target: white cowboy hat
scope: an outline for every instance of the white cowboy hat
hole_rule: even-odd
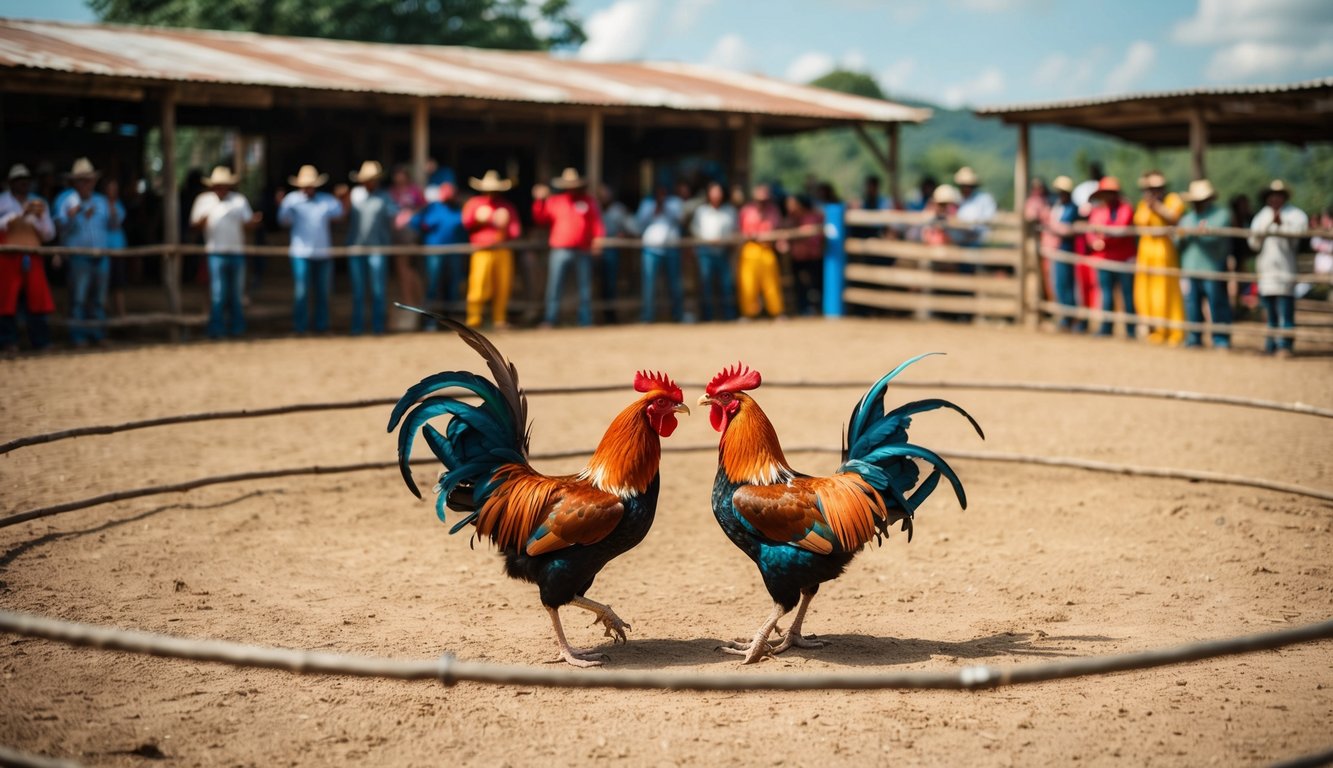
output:
[[[1149,171],[1139,178],[1138,182],[1138,186],[1143,189],[1154,189],[1165,188],[1167,184],[1165,176],[1161,173],[1157,171]]]
[[[75,160],[71,170],[67,175],[70,180],[89,179],[95,179],[100,177],[100,172],[96,171],[93,165],[87,157],[82,157]]]
[[[931,199],[934,203],[941,204],[958,204],[962,202],[961,192],[955,186],[948,184],[943,184],[936,187]]]
[[[1187,192],[1184,197],[1188,201],[1194,203],[1213,199],[1218,195],[1210,181],[1206,179],[1199,179],[1191,182]]]
[[[1050,187],[1057,191],[1067,193],[1072,193],[1074,186],[1072,179],[1067,176],[1061,175],[1054,179]]]
[[[202,184],[207,187],[211,187],[217,185],[233,187],[239,183],[239,177],[233,174],[231,170],[226,166],[219,165],[215,167],[209,177],[201,180]]]
[[[363,183],[369,180],[382,177],[384,174],[383,168],[379,162],[372,160],[367,160],[362,163],[359,171],[349,174],[352,181],[356,183]]]
[[[1270,194],[1273,193],[1281,194],[1290,199],[1290,190],[1281,179],[1275,179],[1266,187],[1265,192]]]
[[[501,179],[499,174],[496,170],[492,169],[486,172],[482,178],[469,177],[469,185],[475,190],[483,192],[501,192],[509,190],[513,184],[512,180]]]
[[[561,176],[552,181],[552,187],[559,189],[573,189],[587,186],[587,180],[581,177],[579,173],[575,168],[570,167],[564,169]]]
[[[972,168],[968,166],[962,166],[955,174],[953,179],[956,186],[979,186],[980,179]]]
[[[11,181],[22,178],[30,178],[33,176],[25,165],[19,163],[12,166],[9,171],[7,179]]]
[[[298,188],[319,187],[324,185],[328,180],[328,175],[319,173],[314,165],[302,165],[296,176],[288,178],[289,183],[294,187]]]

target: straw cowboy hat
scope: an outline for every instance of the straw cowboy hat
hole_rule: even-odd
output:
[[[72,180],[91,179],[96,179],[100,177],[100,172],[96,171],[93,165],[87,157],[82,157],[75,160],[71,170],[67,175],[68,179]]]
[[[975,187],[980,185],[980,179],[974,170],[968,166],[962,166],[955,174],[953,179],[955,184],[960,187],[967,186]]]
[[[228,167],[220,165],[215,167],[209,177],[201,180],[202,184],[207,187],[212,187],[218,185],[232,187],[237,186],[239,179]]]
[[[587,186],[587,180],[580,176],[579,172],[574,168],[570,167],[564,169],[561,176],[552,181],[552,187],[559,189],[573,189]]]
[[[379,162],[372,160],[363,161],[359,171],[349,174],[351,180],[356,183],[363,183],[370,180],[379,178],[383,176],[384,172],[383,168]]]
[[[294,187],[298,188],[319,187],[324,185],[328,180],[328,175],[319,173],[314,165],[306,165],[300,167],[297,176],[287,178],[288,182]]]
[[[1216,198],[1217,193],[1210,181],[1206,179],[1199,179],[1191,182],[1187,192],[1184,197],[1188,202],[1195,203],[1202,202]]]
[[[1098,183],[1098,187],[1090,196],[1090,200],[1096,201],[1112,193],[1119,194],[1122,190],[1119,182],[1117,178],[1113,176],[1104,176]]]
[[[1072,179],[1067,176],[1062,175],[1055,178],[1050,187],[1059,192],[1072,193],[1074,186]]]
[[[1291,198],[1289,189],[1281,179],[1275,179],[1266,187],[1265,192],[1267,194],[1274,194],[1274,193],[1283,195],[1287,199]]]
[[[932,202],[939,204],[958,204],[962,202],[962,197],[960,192],[955,186],[948,184],[938,185],[932,195]]]
[[[1157,171],[1149,171],[1139,178],[1138,182],[1138,186],[1143,189],[1154,189],[1165,188],[1167,184],[1165,176],[1161,173]]]
[[[514,182],[507,179],[502,179],[496,170],[492,169],[487,171],[482,178],[470,177],[469,184],[473,189],[482,192],[502,192],[510,190]]]
[[[10,182],[17,179],[29,179],[33,177],[26,166],[20,163],[11,166],[7,177]]]

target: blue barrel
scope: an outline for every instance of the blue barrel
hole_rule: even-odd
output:
[[[823,314],[827,317],[842,317],[844,313],[843,293],[845,286],[846,253],[845,248],[846,229],[845,224],[845,205],[839,202],[821,204],[825,222],[823,309]]]

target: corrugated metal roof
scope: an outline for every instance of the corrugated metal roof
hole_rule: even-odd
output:
[[[393,45],[228,32],[0,19],[0,67],[124,79],[376,93],[428,97],[456,97],[530,103],[630,107],[797,117],[836,122],[920,122],[929,118],[931,111],[794,84],[760,76],[677,63],[595,63],[544,54],[455,47]]]
[[[1197,97],[1240,95],[1260,95],[1333,89],[1333,77],[1316,79],[1286,84],[1205,87],[1181,90],[1149,92],[1057,101],[988,106],[975,109],[976,114],[987,116],[1015,116],[1028,112],[1038,112],[1073,109],[1095,106],[1102,106],[1130,102],[1183,99]]]

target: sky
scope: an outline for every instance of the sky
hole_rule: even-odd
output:
[[[606,0],[572,0],[590,39],[575,55],[588,60],[670,60],[700,63],[806,82],[840,66],[872,74],[891,97],[919,98],[949,107],[982,106],[1206,86],[1282,83],[1333,75],[1333,0],[1124,0],[1089,2],[1047,0]],[[95,19],[82,0],[0,0],[0,16],[87,21]]]

